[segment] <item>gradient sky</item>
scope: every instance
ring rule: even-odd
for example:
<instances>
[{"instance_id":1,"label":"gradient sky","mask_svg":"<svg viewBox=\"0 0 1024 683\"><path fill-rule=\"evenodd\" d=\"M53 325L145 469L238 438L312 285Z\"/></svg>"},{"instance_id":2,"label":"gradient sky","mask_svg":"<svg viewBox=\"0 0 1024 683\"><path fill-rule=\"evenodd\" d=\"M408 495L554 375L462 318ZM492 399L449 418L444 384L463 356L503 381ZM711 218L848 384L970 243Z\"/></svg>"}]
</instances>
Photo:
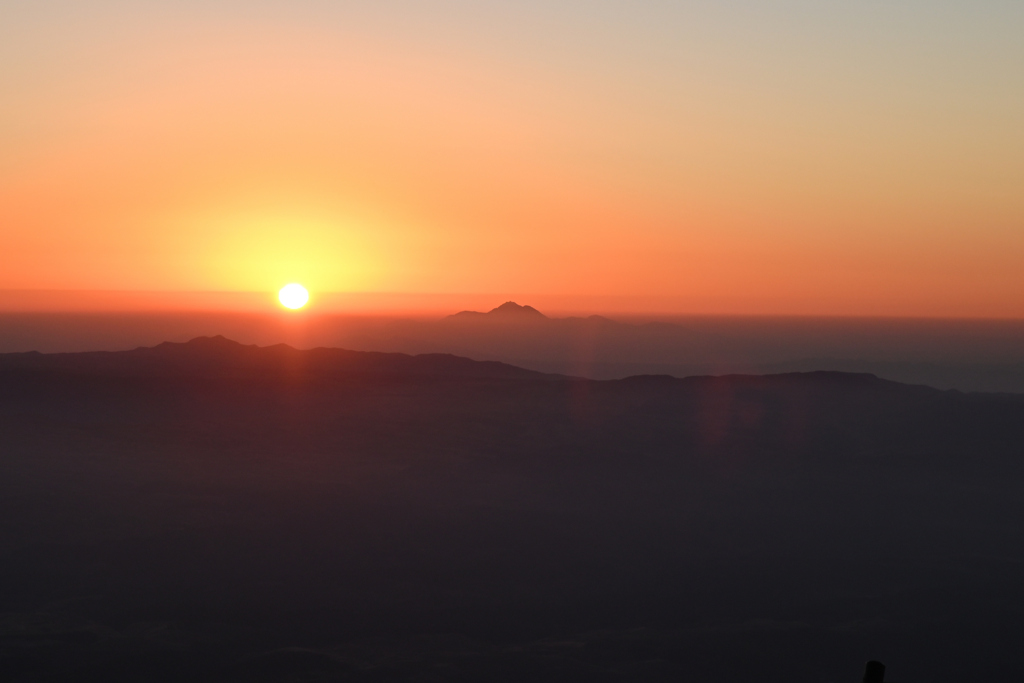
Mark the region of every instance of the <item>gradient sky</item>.
<instances>
[{"instance_id":1,"label":"gradient sky","mask_svg":"<svg viewBox=\"0 0 1024 683\"><path fill-rule=\"evenodd\" d=\"M303 282L314 292L498 293L580 300L661 301L672 312L1024 317L1024 3L1016 1L681 1L288 1L64 2L7 0L0 4L0 290L273 291L289 280Z\"/></svg>"}]
</instances>

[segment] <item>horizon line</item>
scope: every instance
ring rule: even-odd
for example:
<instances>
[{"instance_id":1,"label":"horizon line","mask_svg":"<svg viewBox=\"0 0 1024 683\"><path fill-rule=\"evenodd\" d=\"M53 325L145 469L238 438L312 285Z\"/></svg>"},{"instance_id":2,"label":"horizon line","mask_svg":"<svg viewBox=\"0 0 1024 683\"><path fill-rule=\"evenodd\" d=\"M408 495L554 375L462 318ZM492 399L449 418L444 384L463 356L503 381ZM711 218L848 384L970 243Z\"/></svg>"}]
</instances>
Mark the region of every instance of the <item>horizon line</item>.
<instances>
[{"instance_id":1,"label":"horizon line","mask_svg":"<svg viewBox=\"0 0 1024 683\"><path fill-rule=\"evenodd\" d=\"M505 293L366 291L311 292L311 306L299 312L284 311L277 302L275 290L165 290L0 288L0 314L26 313L95 313L153 314L162 313L197 314L275 314L311 316L336 315L384 317L403 316L430 317L470 310L488 311L508 301L531 306L546 314L566 316L609 315L636 318L751 318L925 320L1024 321L1024 313L909 311L900 310L869 312L865 310L788 305L752 299L727 301L678 295Z\"/></svg>"}]
</instances>

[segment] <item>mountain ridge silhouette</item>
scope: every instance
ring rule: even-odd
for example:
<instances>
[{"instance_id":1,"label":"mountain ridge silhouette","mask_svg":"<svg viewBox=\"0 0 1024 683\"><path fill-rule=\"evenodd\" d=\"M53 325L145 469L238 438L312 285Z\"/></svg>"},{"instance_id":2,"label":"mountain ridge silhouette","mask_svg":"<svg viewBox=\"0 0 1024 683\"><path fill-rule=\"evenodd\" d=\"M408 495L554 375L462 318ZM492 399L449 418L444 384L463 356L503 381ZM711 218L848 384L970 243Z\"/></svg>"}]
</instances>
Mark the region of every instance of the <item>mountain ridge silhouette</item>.
<instances>
[{"instance_id":1,"label":"mountain ridge silhouette","mask_svg":"<svg viewBox=\"0 0 1024 683\"><path fill-rule=\"evenodd\" d=\"M822 371L752 374L695 375L681 378L662 374L639 374L616 380L593 380L554 373L543 373L496 361L482 361L452 354L414 354L361 351L327 347L300 350L286 344L262 346L237 342L222 335L196 337L185 342L163 342L155 346L121 351L97 351L66 353L46 353L32 352L0 354L0 372L67 371L83 374L122 374L167 375L196 373L215 376L223 372L232 373L265 370L286 370L325 377L349 374L448 378L513 379L584 382L599 385L691 385L696 383L723 382L747 386L774 384L839 384L847 386L884 386L918 388L938 393L942 390L890 381L869 373Z\"/></svg>"},{"instance_id":2,"label":"mountain ridge silhouette","mask_svg":"<svg viewBox=\"0 0 1024 683\"><path fill-rule=\"evenodd\" d=\"M185 342L164 342L152 347L141 347L126 351L102 351L48 354L32 353L0 354L0 370L61 370L94 373L123 371L132 374L171 374L184 371L211 373L265 369L289 370L317 374L375 374L447 377L507 378L550 377L546 374L495 361L478 361L456 355L435 353L416 355L323 347L301 350L285 344L265 346L245 345L218 335L211 337L198 337Z\"/></svg>"}]
</instances>

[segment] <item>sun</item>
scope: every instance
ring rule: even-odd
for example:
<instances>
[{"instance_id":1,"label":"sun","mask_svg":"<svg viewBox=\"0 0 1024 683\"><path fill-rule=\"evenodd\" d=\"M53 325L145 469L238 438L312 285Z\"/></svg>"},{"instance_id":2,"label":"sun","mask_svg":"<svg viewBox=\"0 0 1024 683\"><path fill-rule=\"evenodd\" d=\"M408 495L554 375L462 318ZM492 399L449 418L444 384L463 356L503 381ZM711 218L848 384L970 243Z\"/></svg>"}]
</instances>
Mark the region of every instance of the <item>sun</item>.
<instances>
[{"instance_id":1,"label":"sun","mask_svg":"<svg viewBox=\"0 0 1024 683\"><path fill-rule=\"evenodd\" d=\"M279 299L282 305L290 309L298 309L304 306L308 302L309 296L308 291L300 284L293 283L285 285L279 292Z\"/></svg>"}]
</instances>

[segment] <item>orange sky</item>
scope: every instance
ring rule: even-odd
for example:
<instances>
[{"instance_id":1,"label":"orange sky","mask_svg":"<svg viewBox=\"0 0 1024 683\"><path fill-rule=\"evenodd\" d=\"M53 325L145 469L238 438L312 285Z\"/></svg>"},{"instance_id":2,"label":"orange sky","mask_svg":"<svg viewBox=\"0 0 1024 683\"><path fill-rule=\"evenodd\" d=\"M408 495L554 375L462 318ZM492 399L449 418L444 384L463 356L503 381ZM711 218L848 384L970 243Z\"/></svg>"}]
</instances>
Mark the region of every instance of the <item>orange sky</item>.
<instances>
[{"instance_id":1,"label":"orange sky","mask_svg":"<svg viewBox=\"0 0 1024 683\"><path fill-rule=\"evenodd\" d=\"M324 306L463 307L492 297L551 303L561 310L1024 317L1024 47L1024 12L1008 5L907 2L864 9L790 3L769 11L751 0L726 5L596 2L590 3L391 3L384 9L314 2L148 5L101 1L86 9L67 2L10 3L0 9L0 269L1 308L106 305L96 292L164 292L131 299L140 305L246 306L290 281L303 282Z\"/></svg>"}]
</instances>

